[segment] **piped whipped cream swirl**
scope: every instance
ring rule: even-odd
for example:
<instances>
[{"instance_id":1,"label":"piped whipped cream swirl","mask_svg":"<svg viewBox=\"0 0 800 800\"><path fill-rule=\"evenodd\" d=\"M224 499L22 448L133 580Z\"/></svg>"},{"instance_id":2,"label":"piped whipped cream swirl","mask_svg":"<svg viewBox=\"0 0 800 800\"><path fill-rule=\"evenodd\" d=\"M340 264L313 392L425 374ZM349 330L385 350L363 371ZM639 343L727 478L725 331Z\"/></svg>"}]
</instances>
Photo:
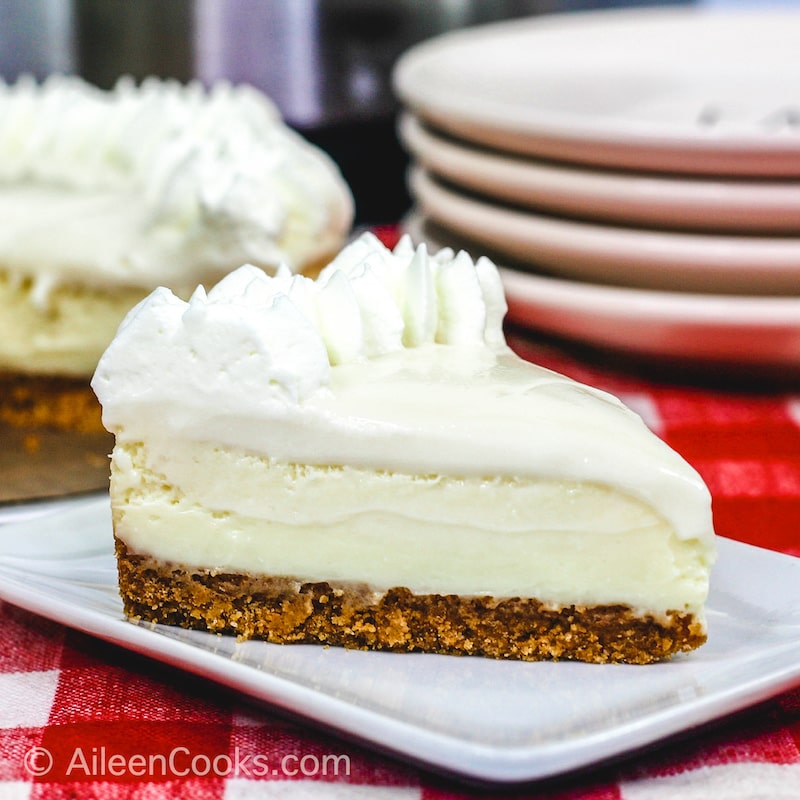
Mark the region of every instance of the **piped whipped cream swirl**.
<instances>
[{"instance_id":1,"label":"piped whipped cream swirl","mask_svg":"<svg viewBox=\"0 0 800 800\"><path fill-rule=\"evenodd\" d=\"M357 362L429 343L506 347L502 325L507 306L496 265L484 257L474 262L467 253L445 249L431 255L424 244L415 248L406 236L391 251L369 232L345 247L314 281L281 266L274 276L249 263L233 271L207 292L199 285L187 303L162 286L127 314L116 337L99 362L93 384L110 419L116 403L145 392L142 373L152 373L157 393L166 377L176 375L199 392L210 382L229 387L230 396L249 397L251 392L281 402L299 403L329 383L331 366Z\"/></svg>"},{"instance_id":2,"label":"piped whipped cream swirl","mask_svg":"<svg viewBox=\"0 0 800 800\"><path fill-rule=\"evenodd\" d=\"M284 124L277 109L263 94L247 86L216 85L208 91L196 82L187 85L151 78L138 85L131 80L121 80L112 91L102 91L75 77L53 76L42 84L22 79L12 86L0 82L0 206L4 213L4 233L0 233L0 265L51 283L84 280L90 284L144 286L148 291L163 282L193 286L214 274L215 279L248 260L270 270L282 262L294 270L338 250L353 220L353 199L333 160Z\"/></svg>"}]
</instances>

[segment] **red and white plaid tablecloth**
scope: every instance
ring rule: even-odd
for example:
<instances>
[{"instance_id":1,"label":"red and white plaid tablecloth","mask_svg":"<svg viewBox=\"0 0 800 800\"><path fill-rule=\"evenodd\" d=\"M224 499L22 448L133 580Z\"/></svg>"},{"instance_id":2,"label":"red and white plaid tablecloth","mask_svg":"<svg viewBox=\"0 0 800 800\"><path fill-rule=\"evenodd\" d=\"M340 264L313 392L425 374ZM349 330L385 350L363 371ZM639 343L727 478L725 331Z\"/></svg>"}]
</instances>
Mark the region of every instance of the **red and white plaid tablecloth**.
<instances>
[{"instance_id":1,"label":"red and white plaid tablecloth","mask_svg":"<svg viewBox=\"0 0 800 800\"><path fill-rule=\"evenodd\" d=\"M45 620L15 606L0 603L0 800L7 798L284 798L358 798L448 800L472 796L594 800L800 800L800 688L620 762L536 786L486 789L479 791L369 751L332 734L249 705L246 700L216 685ZM800 557L800 394L716 390L649 381L628 372L602 370L553 349L517 337L510 340L522 355L620 395L642 415L650 426L699 470L712 492L718 534Z\"/></svg>"}]
</instances>

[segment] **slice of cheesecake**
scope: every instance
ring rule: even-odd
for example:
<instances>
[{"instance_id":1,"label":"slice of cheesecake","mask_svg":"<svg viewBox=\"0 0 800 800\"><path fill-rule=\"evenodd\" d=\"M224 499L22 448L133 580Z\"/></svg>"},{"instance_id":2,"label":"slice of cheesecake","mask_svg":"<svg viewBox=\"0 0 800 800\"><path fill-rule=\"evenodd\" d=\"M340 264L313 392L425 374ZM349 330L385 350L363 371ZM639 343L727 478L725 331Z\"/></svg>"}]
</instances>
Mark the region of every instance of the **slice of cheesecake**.
<instances>
[{"instance_id":1,"label":"slice of cheesecake","mask_svg":"<svg viewBox=\"0 0 800 800\"><path fill-rule=\"evenodd\" d=\"M696 472L614 397L522 360L507 347L502 330L505 302L497 270L491 262L444 250L432 256L404 240L391 252L368 233L340 253L315 281L281 271L274 278L249 265L234 271L207 293L199 288L187 303L161 288L131 312L98 365L93 384L116 442L112 459L111 495L121 594L130 617L280 642L314 642L351 647L534 659L567 658L596 662L650 663L701 645L707 636L703 610L715 548L709 494Z\"/></svg>"}]
</instances>

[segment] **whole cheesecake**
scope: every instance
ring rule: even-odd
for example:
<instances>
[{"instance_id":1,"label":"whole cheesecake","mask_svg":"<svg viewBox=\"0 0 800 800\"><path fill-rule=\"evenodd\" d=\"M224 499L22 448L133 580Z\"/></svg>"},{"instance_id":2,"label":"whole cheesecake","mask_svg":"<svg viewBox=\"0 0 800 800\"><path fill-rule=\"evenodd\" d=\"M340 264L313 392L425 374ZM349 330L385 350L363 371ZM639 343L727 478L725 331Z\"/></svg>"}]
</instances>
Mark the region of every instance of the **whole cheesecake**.
<instances>
[{"instance_id":1,"label":"whole cheesecake","mask_svg":"<svg viewBox=\"0 0 800 800\"><path fill-rule=\"evenodd\" d=\"M703 609L715 550L709 494L698 474L616 398L518 358L504 342L502 323L506 308L498 272L491 262L446 249L432 255L404 238L392 252L368 233L342 251L315 281L280 270L273 278L250 264L235 270L208 292L199 287L187 303L162 287L130 313L98 365L93 384L116 442L112 458L111 497L121 593L129 617L284 643L311 642L349 647L527 659L569 658L592 662L648 663L696 648L707 639Z\"/></svg>"},{"instance_id":2,"label":"whole cheesecake","mask_svg":"<svg viewBox=\"0 0 800 800\"><path fill-rule=\"evenodd\" d=\"M112 91L102 91L75 77L55 76L40 84L24 79L11 86L0 82L0 329L0 421L74 429L101 429L99 409L88 385L98 360L127 311L159 285L167 285L186 298L199 282L215 282L246 261L273 272L281 262L295 272L317 269L339 250L349 230L353 213L352 195L332 161L285 125L272 103L255 89L220 84L210 89L151 78L138 85L122 79Z\"/></svg>"}]
</instances>

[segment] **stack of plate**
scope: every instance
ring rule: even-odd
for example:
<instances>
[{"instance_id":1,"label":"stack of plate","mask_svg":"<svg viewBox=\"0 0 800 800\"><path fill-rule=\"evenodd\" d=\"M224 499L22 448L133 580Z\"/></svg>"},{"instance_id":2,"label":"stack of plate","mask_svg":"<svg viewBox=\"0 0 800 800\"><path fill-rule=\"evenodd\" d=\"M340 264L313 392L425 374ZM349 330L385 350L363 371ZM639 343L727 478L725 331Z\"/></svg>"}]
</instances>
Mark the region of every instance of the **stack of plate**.
<instances>
[{"instance_id":1,"label":"stack of plate","mask_svg":"<svg viewBox=\"0 0 800 800\"><path fill-rule=\"evenodd\" d=\"M403 56L395 68L395 88L405 107L399 135L412 156L410 185L416 208L406 224L413 238L488 254L502 265L511 321L605 348L648 355L756 366L800 367L800 60L797 49L800 10L779 9L726 12L690 7L578 13L536 17L448 34L418 45Z\"/></svg>"}]
</instances>

